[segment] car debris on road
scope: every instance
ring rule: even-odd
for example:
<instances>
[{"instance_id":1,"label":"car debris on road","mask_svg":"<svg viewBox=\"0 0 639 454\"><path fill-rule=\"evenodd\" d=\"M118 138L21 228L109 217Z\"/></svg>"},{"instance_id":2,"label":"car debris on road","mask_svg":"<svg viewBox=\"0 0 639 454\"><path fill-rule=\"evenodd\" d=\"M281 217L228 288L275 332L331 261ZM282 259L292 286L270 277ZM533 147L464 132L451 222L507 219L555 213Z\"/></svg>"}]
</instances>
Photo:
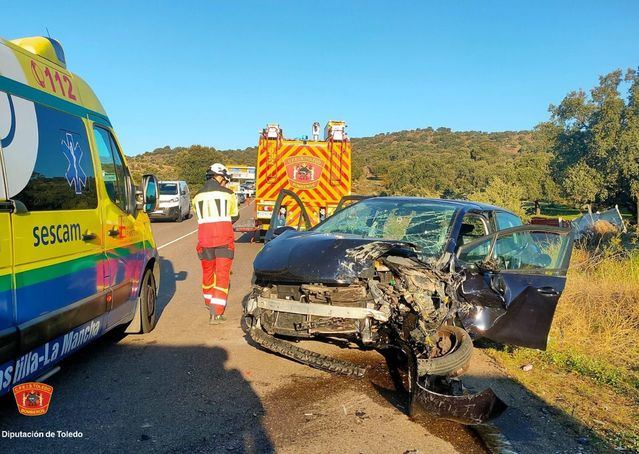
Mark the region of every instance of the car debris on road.
<instances>
[{"instance_id":1,"label":"car debris on road","mask_svg":"<svg viewBox=\"0 0 639 454\"><path fill-rule=\"evenodd\" d=\"M490 389L471 395L459 381L470 363L473 350L471 335L487 337L496 341L544 349L558 299L563 289L572 246L571 230L545 226L523 226L515 215L500 208L472 202L400 197L374 197L355 203L308 231L281 230L276 238L266 244L254 261L255 286L245 305L245 313L251 338L264 348L313 367L347 375L364 376L366 369L350 362L306 350L282 338L346 339L364 349L376 349L385 356L397 387L409 391L408 414L418 404L435 415L470 424L481 423L501 413L506 406Z\"/></svg>"}]
</instances>

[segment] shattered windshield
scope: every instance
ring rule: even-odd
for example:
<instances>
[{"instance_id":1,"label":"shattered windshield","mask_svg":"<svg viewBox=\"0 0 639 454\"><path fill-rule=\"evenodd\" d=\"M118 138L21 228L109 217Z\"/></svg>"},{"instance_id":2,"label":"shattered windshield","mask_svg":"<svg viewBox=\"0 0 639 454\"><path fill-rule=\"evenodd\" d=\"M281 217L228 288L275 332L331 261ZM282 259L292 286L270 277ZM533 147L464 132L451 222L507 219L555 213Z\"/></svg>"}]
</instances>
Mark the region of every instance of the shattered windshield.
<instances>
[{"instance_id":1,"label":"shattered windshield","mask_svg":"<svg viewBox=\"0 0 639 454\"><path fill-rule=\"evenodd\" d=\"M447 204L422 200L411 201L391 199L369 199L360 202L335 214L314 229L317 233L338 233L362 236L360 237L411 242L419 246L422 259L438 258L442 252L447 240L455 208Z\"/></svg>"}]
</instances>

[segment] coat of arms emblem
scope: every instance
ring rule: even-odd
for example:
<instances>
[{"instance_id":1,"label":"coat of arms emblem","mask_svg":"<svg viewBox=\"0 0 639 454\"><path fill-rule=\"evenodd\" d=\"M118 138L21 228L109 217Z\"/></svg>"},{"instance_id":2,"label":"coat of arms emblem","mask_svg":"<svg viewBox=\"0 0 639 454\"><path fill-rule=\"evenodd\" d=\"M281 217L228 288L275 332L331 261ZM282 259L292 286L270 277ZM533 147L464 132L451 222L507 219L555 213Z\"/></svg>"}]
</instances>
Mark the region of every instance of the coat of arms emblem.
<instances>
[{"instance_id":1,"label":"coat of arms emblem","mask_svg":"<svg viewBox=\"0 0 639 454\"><path fill-rule=\"evenodd\" d=\"M303 155L301 156L293 156L286 159L284 161L288 178L290 183L293 188L302 189L313 189L318 185L324 166L324 162L320 157Z\"/></svg>"}]
</instances>

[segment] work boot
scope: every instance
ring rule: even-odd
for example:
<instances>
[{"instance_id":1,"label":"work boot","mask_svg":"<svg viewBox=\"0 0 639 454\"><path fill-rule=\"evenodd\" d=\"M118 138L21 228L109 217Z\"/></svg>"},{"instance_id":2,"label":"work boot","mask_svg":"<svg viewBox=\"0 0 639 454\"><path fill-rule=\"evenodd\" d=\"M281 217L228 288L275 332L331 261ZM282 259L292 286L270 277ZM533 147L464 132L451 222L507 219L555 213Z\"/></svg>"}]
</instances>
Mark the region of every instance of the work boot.
<instances>
[{"instance_id":1,"label":"work boot","mask_svg":"<svg viewBox=\"0 0 639 454\"><path fill-rule=\"evenodd\" d=\"M209 320L209 324L212 325L217 325L225 322L226 321L226 317L223 315L212 315Z\"/></svg>"}]
</instances>

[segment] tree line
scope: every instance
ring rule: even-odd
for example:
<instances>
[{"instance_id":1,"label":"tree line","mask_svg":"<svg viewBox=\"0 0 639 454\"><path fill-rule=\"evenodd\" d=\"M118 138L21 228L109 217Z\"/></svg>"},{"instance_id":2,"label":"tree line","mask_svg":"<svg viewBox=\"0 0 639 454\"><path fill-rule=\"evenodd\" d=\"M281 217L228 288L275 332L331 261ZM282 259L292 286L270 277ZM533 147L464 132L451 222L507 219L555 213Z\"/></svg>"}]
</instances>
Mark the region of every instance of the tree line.
<instances>
[{"instance_id":1,"label":"tree line","mask_svg":"<svg viewBox=\"0 0 639 454\"><path fill-rule=\"evenodd\" d=\"M477 131L456 132L446 128L429 128L378 134L373 137L353 138L353 175L355 191L359 179L372 175L380 181L383 193L433 197L471 199L495 203L524 215L522 201L533 202L538 214L541 202L564 203L580 209L603 208L617 204L637 215L639 204L639 77L636 70L630 69L625 72L617 70L600 77L598 85L587 92L580 90L572 91L557 105L549 105L550 118L529 131L510 131L489 133ZM213 162L256 165L256 147L239 150L221 150L199 145L187 147L164 147L128 159L135 176L153 172L162 179L184 179L196 190L202 184L205 170Z\"/></svg>"},{"instance_id":2,"label":"tree line","mask_svg":"<svg viewBox=\"0 0 639 454\"><path fill-rule=\"evenodd\" d=\"M161 180L183 180L187 182L193 194L204 184L206 171L214 162L221 162L226 164L249 165L255 165L257 147L240 150L218 150L213 147L198 145L192 145L188 147L178 147L172 148L167 146L135 156L126 158L135 181L141 181L141 176L150 173L155 175Z\"/></svg>"}]
</instances>

